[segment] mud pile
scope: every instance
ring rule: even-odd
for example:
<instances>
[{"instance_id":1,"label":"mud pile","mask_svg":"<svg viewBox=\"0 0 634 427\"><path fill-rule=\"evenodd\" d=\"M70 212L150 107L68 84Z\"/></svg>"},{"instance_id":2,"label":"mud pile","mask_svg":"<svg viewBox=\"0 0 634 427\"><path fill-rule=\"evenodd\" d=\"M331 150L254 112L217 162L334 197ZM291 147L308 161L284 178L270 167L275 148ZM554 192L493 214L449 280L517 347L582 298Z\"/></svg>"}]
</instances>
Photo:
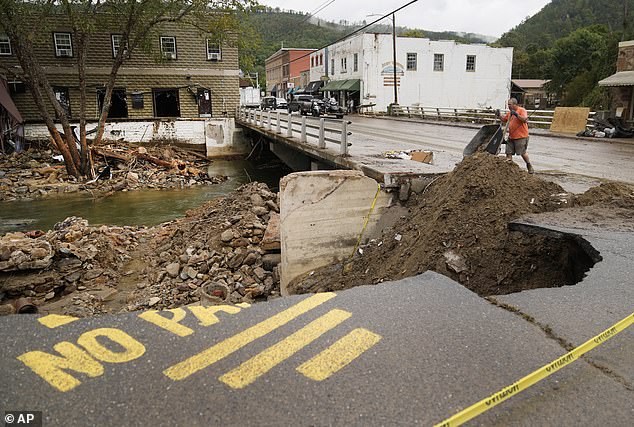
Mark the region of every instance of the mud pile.
<instances>
[{"instance_id":1,"label":"mud pile","mask_svg":"<svg viewBox=\"0 0 634 427\"><path fill-rule=\"evenodd\" d=\"M422 193L414 196L407 202L408 214L400 218L393 227L383 232L381 238L368 242L344 269L343 265L331 266L295 281L290 290L298 293L341 289L399 279L432 270L448 276L481 295L501 294L539 287L570 284L571 278L562 273L558 261L570 253L565 243L541 236L529 236L508 230L509 222L523 215L555 210L570 205L571 196L556 184L545 181L520 169L516 164L494 156L479 154L465 159L450 173L437 179Z\"/></svg>"}]
</instances>

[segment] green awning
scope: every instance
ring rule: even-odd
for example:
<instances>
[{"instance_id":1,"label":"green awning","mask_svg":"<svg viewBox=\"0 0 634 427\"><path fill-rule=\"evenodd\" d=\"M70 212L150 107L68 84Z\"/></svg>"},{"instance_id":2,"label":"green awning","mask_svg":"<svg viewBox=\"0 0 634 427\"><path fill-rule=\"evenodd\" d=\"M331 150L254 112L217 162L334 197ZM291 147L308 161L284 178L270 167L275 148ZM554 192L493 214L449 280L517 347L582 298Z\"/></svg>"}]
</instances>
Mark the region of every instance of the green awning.
<instances>
[{"instance_id":1,"label":"green awning","mask_svg":"<svg viewBox=\"0 0 634 427\"><path fill-rule=\"evenodd\" d=\"M325 86L320 89L321 92L328 91L360 91L360 79L349 79L347 80L332 80L328 82Z\"/></svg>"}]
</instances>

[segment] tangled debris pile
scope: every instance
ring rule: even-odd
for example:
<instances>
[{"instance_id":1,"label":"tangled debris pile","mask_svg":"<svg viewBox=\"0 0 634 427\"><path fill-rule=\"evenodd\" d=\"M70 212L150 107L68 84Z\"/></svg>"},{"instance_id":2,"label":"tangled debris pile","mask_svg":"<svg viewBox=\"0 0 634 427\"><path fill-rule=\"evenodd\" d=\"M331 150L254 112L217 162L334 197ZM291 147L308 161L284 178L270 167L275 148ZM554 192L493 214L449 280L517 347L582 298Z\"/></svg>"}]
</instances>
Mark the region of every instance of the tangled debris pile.
<instances>
[{"instance_id":1,"label":"tangled debris pile","mask_svg":"<svg viewBox=\"0 0 634 427\"><path fill-rule=\"evenodd\" d=\"M393 227L383 232L381 238L369 242L355 257L351 265L333 265L296 280L290 286L290 292L300 293L342 289L412 276L430 270L446 275L481 295L502 294L527 289L573 284L579 278L568 274L562 266L568 262L566 257L576 250L568 242L538 235L527 235L509 230L508 223L526 214L550 211L571 205L572 196L565 193L561 187L524 172L516 164L494 156L479 154L465 159L450 173L436 180L426 191L411 198L407 203L408 215L401 217ZM584 273L589 267L583 266L575 275Z\"/></svg>"},{"instance_id":2,"label":"tangled debris pile","mask_svg":"<svg viewBox=\"0 0 634 427\"><path fill-rule=\"evenodd\" d=\"M22 297L27 297L44 312L66 314L81 317L104 313L152 308L173 308L195 302L208 296L207 289L212 289L212 297L227 303L250 302L279 295L279 240L265 241L264 236L268 225L278 217L277 194L270 192L266 184L252 183L243 186L227 197L215 199L187 213L186 217L151 228L106 226L92 227L84 219L71 217L58 224L49 232L10 233L0 238L0 315L13 312L11 303ZM265 249L278 252L268 254Z\"/></svg>"},{"instance_id":3,"label":"tangled debris pile","mask_svg":"<svg viewBox=\"0 0 634 427\"><path fill-rule=\"evenodd\" d=\"M113 143L94 149L95 171L104 171L107 165L112 173L111 179L106 178L91 182L82 182L67 174L64 165L53 161L53 151L46 149L42 150L31 149L18 154L5 155L0 153L0 201L5 200L30 199L87 191L94 195L106 195L115 191L125 191L146 188L180 188L198 185L219 183L225 180L224 176L208 176L204 166L210 162L202 155L176 146L136 146L129 144Z\"/></svg>"}]
</instances>

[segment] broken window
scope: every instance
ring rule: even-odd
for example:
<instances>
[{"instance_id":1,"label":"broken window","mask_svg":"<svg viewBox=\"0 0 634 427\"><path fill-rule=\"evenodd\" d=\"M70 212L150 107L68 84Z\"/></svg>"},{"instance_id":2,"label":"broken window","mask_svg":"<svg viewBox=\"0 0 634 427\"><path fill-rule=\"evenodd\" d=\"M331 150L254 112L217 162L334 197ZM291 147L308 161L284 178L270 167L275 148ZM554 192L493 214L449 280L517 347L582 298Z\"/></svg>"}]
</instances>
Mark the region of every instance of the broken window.
<instances>
[{"instance_id":1,"label":"broken window","mask_svg":"<svg viewBox=\"0 0 634 427\"><path fill-rule=\"evenodd\" d=\"M444 54L434 54L434 71L443 71L444 69Z\"/></svg>"},{"instance_id":2,"label":"broken window","mask_svg":"<svg viewBox=\"0 0 634 427\"><path fill-rule=\"evenodd\" d=\"M197 93L198 112L200 117L211 117L212 113L212 109L211 92L209 89L203 88L198 88Z\"/></svg>"},{"instance_id":3,"label":"broken window","mask_svg":"<svg viewBox=\"0 0 634 427\"><path fill-rule=\"evenodd\" d=\"M125 89L114 89L111 98L111 103L108 115L109 118L128 118L128 112L127 97ZM98 114L100 114L102 109L105 95L105 89L98 89L97 91L98 109L99 107Z\"/></svg>"},{"instance_id":4,"label":"broken window","mask_svg":"<svg viewBox=\"0 0 634 427\"><path fill-rule=\"evenodd\" d=\"M476 56L474 55L467 55L466 60L466 71L475 71L476 69Z\"/></svg>"},{"instance_id":5,"label":"broken window","mask_svg":"<svg viewBox=\"0 0 634 427\"><path fill-rule=\"evenodd\" d=\"M70 99L69 95L69 91L67 87L52 87L56 98L60 104L62 108L66 113L67 117L71 117Z\"/></svg>"},{"instance_id":6,"label":"broken window","mask_svg":"<svg viewBox=\"0 0 634 427\"><path fill-rule=\"evenodd\" d=\"M177 89L153 89L154 112L155 117L180 117L179 93Z\"/></svg>"},{"instance_id":7,"label":"broken window","mask_svg":"<svg viewBox=\"0 0 634 427\"><path fill-rule=\"evenodd\" d=\"M160 41L161 53L162 57L166 59L177 59L176 50L176 42L175 37L169 36L167 37L160 37Z\"/></svg>"},{"instance_id":8,"label":"broken window","mask_svg":"<svg viewBox=\"0 0 634 427\"><path fill-rule=\"evenodd\" d=\"M6 35L0 35L0 55L11 55L12 53L10 40L8 36Z\"/></svg>"},{"instance_id":9,"label":"broken window","mask_svg":"<svg viewBox=\"0 0 634 427\"><path fill-rule=\"evenodd\" d=\"M70 33L54 33L55 53L56 57L73 57L72 38Z\"/></svg>"},{"instance_id":10,"label":"broken window","mask_svg":"<svg viewBox=\"0 0 634 427\"><path fill-rule=\"evenodd\" d=\"M111 37L111 42L113 58L116 58L117 55L120 47L123 40L123 35L121 34L112 34ZM123 55L126 56L127 54L127 42L125 47Z\"/></svg>"},{"instance_id":11,"label":"broken window","mask_svg":"<svg viewBox=\"0 0 634 427\"><path fill-rule=\"evenodd\" d=\"M213 61L220 61L221 59L221 49L219 44L217 43L212 43L210 39L207 39L207 59Z\"/></svg>"}]
</instances>

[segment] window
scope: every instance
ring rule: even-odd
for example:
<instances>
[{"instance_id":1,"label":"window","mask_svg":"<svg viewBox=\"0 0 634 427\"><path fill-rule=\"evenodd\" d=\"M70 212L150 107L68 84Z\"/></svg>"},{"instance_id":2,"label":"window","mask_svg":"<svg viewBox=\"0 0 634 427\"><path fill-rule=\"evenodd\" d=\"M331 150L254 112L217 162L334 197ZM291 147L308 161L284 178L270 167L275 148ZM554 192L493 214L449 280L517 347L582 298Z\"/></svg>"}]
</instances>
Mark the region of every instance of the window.
<instances>
[{"instance_id":1,"label":"window","mask_svg":"<svg viewBox=\"0 0 634 427\"><path fill-rule=\"evenodd\" d=\"M111 41L113 58L116 58L123 39L123 35L121 34L112 34L111 37ZM123 54L123 55L127 55L127 43Z\"/></svg>"},{"instance_id":2,"label":"window","mask_svg":"<svg viewBox=\"0 0 634 427\"><path fill-rule=\"evenodd\" d=\"M476 70L476 56L474 55L467 55L466 62L466 71L470 71L473 72Z\"/></svg>"},{"instance_id":3,"label":"window","mask_svg":"<svg viewBox=\"0 0 634 427\"><path fill-rule=\"evenodd\" d=\"M73 55L72 42L71 33L54 33L55 53L56 57L72 57Z\"/></svg>"},{"instance_id":4,"label":"window","mask_svg":"<svg viewBox=\"0 0 634 427\"><path fill-rule=\"evenodd\" d=\"M319 64L320 66L323 65L323 54L320 54L319 60Z\"/></svg>"},{"instance_id":5,"label":"window","mask_svg":"<svg viewBox=\"0 0 634 427\"><path fill-rule=\"evenodd\" d=\"M179 94L177 89L153 89L154 111L155 117L180 117L180 113Z\"/></svg>"},{"instance_id":6,"label":"window","mask_svg":"<svg viewBox=\"0 0 634 427\"><path fill-rule=\"evenodd\" d=\"M176 50L176 42L175 37L167 36L169 37L160 37L160 42L161 54L163 58L168 59L177 59Z\"/></svg>"},{"instance_id":7,"label":"window","mask_svg":"<svg viewBox=\"0 0 634 427\"><path fill-rule=\"evenodd\" d=\"M347 58L341 58L341 73L346 73L347 71Z\"/></svg>"},{"instance_id":8,"label":"window","mask_svg":"<svg viewBox=\"0 0 634 427\"><path fill-rule=\"evenodd\" d=\"M444 54L434 54L434 66L433 70L436 71L443 71L444 69Z\"/></svg>"},{"instance_id":9,"label":"window","mask_svg":"<svg viewBox=\"0 0 634 427\"><path fill-rule=\"evenodd\" d=\"M356 72L358 71L358 55L356 52L353 56L353 71Z\"/></svg>"},{"instance_id":10,"label":"window","mask_svg":"<svg viewBox=\"0 0 634 427\"><path fill-rule=\"evenodd\" d=\"M415 53L407 53L407 70L414 71L417 69L417 54Z\"/></svg>"},{"instance_id":11,"label":"window","mask_svg":"<svg viewBox=\"0 0 634 427\"><path fill-rule=\"evenodd\" d=\"M335 60L333 57L331 60L331 70L330 74L333 75L334 75L335 71Z\"/></svg>"},{"instance_id":12,"label":"window","mask_svg":"<svg viewBox=\"0 0 634 427\"><path fill-rule=\"evenodd\" d=\"M111 98L111 103L108 114L108 118L128 118L128 110L127 97L125 89L114 89ZM103 103L105 95L105 89L97 89L97 100L98 104L99 112L100 113L103 107Z\"/></svg>"},{"instance_id":13,"label":"window","mask_svg":"<svg viewBox=\"0 0 634 427\"><path fill-rule=\"evenodd\" d=\"M214 43L209 39L208 38L206 42L207 44L207 59L211 61L220 61L221 59L221 51L220 44L218 43Z\"/></svg>"},{"instance_id":14,"label":"window","mask_svg":"<svg viewBox=\"0 0 634 427\"><path fill-rule=\"evenodd\" d=\"M6 35L0 35L0 55L11 55L12 53L10 41L9 37Z\"/></svg>"},{"instance_id":15,"label":"window","mask_svg":"<svg viewBox=\"0 0 634 427\"><path fill-rule=\"evenodd\" d=\"M315 65L315 61L314 60L315 58L311 56L310 65L312 69Z\"/></svg>"},{"instance_id":16,"label":"window","mask_svg":"<svg viewBox=\"0 0 634 427\"><path fill-rule=\"evenodd\" d=\"M70 119L71 115L70 102L69 92L67 87L53 87L53 91L55 95L55 97L59 102L62 108L66 113L66 114Z\"/></svg>"}]
</instances>

